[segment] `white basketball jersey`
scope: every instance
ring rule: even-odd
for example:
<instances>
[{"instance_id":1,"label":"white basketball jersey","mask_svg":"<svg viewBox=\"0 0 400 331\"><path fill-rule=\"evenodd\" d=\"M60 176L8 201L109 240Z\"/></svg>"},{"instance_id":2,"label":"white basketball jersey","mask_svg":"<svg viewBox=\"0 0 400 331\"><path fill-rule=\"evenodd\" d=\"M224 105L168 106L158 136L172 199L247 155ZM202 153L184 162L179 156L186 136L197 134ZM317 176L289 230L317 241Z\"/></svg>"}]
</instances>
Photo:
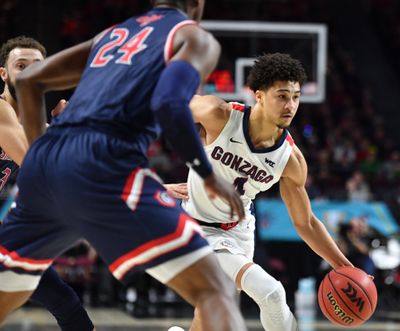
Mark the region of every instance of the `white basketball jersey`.
<instances>
[{"instance_id":1,"label":"white basketball jersey","mask_svg":"<svg viewBox=\"0 0 400 331\"><path fill-rule=\"evenodd\" d=\"M286 128L280 139L274 146L267 148L255 148L251 141L248 130L249 117L251 108L238 103L232 103L232 110L229 119L222 131L215 141L204 148L216 174L233 184L241 196L245 209L247 219L254 219L251 209L252 201L259 192L268 190L274 183L278 182L287 163L293 148L294 142ZM221 199L210 200L205 190L202 179L194 170L190 169L188 179L189 200L182 203L183 208L194 218L206 222L212 222L229 223L235 221L230 218L230 207Z\"/></svg>"}]
</instances>

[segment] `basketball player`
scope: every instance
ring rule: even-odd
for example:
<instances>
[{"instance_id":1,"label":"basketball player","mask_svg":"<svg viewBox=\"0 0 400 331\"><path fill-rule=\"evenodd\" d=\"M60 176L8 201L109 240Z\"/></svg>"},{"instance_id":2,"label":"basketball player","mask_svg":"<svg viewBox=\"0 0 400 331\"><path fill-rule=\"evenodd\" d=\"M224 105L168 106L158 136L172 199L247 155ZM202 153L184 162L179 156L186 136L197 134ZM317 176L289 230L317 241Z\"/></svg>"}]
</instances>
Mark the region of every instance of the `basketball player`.
<instances>
[{"instance_id":1,"label":"basketball player","mask_svg":"<svg viewBox=\"0 0 400 331\"><path fill-rule=\"evenodd\" d=\"M105 260L116 279L128 284L134 271L143 269L160 281L167 284L208 318L202 320L203 330L245 330L244 321L235 302L231 284L222 271L215 256L203 236L199 225L186 214L165 191L156 174L147 168L146 150L149 144L162 129L179 154L200 176L208 194L226 200L231 209L231 218L236 214L240 221L244 216L243 205L233 186L215 176L204 152L190 113L189 103L199 84L214 68L220 53L219 45L212 36L200 28L195 21L201 18L204 0L155 0L153 9L143 15L131 18L107 30L96 38L63 51L24 70L17 78L17 94L19 108L30 148L21 167L17 181L19 192L16 207L8 214L6 223L0 230L0 294L1 320L25 301L36 287L42 272L48 268L54 258L83 236ZM65 110L55 118L52 125L45 134L45 113L43 105L44 91L70 88L78 85Z\"/></svg>"},{"instance_id":2,"label":"basketball player","mask_svg":"<svg viewBox=\"0 0 400 331\"><path fill-rule=\"evenodd\" d=\"M201 184L201 178L190 169L187 183L189 199L183 199L183 208L201 224L208 240L213 248L224 271L236 284L237 288L248 294L259 305L261 322L266 331L291 331L298 330L296 320L286 303L285 292L282 284L253 262L255 219L252 210L252 201L259 192L268 190L273 184L279 182L281 195L298 233L308 245L334 268L351 264L338 248L324 226L313 214L305 187L307 172L306 162L287 129L296 113L299 105L300 89L306 75L301 63L288 55L275 53L261 56L257 58L248 78L248 85L255 94L256 104L251 108L239 103L228 103L214 96L195 96L190 103L194 119L200 128L199 131L207 154L216 172L235 185L245 206L245 220L240 222L230 217L228 205L220 199L210 200ZM197 310L191 331L204 330L199 323L203 318L203 314ZM181 186L176 190L180 197L185 197L186 193ZM174 190L169 184L168 190Z\"/></svg>"},{"instance_id":3,"label":"basketball player","mask_svg":"<svg viewBox=\"0 0 400 331\"><path fill-rule=\"evenodd\" d=\"M15 78L17 74L35 62L43 61L46 54L44 46L32 38L22 36L7 40L0 49L0 75L5 85L0 97L0 192L5 191L8 184L14 182L20 165L27 151L28 145L24 131L18 119L18 109L15 91ZM67 284L63 282L53 268L49 268L44 274L38 286L31 299L40 303L52 313L63 331L84 330L93 331L93 324L76 294ZM56 111L64 106L64 101L61 101Z\"/></svg>"}]
</instances>

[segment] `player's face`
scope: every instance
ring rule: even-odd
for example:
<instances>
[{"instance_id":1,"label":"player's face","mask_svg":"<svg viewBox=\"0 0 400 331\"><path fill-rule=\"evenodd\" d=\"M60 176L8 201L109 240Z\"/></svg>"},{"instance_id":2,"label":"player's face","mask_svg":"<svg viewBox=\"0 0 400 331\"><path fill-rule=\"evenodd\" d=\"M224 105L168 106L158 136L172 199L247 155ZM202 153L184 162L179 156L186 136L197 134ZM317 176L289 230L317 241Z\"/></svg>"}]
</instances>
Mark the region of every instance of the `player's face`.
<instances>
[{"instance_id":1,"label":"player's face","mask_svg":"<svg viewBox=\"0 0 400 331\"><path fill-rule=\"evenodd\" d=\"M42 61L44 58L42 54L39 50L35 49L25 48L14 48L9 54L5 67L1 72L1 77L7 86L10 92L14 99L16 99L15 87L15 83L16 77L19 73L32 64L36 62Z\"/></svg>"},{"instance_id":2,"label":"player's face","mask_svg":"<svg viewBox=\"0 0 400 331\"><path fill-rule=\"evenodd\" d=\"M296 113L299 106L300 92L300 85L298 82L286 81L276 81L273 86L262 92L263 94L263 103L264 109L270 120L279 128L287 128L291 123Z\"/></svg>"}]
</instances>

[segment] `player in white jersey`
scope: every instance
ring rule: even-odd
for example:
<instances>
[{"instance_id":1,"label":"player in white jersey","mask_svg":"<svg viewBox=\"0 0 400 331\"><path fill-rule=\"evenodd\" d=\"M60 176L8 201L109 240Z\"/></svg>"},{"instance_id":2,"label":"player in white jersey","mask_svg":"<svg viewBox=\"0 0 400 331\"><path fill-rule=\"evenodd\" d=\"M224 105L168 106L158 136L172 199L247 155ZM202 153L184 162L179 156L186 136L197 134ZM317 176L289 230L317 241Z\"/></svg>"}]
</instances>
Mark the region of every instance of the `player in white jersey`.
<instances>
[{"instance_id":1,"label":"player in white jersey","mask_svg":"<svg viewBox=\"0 0 400 331\"><path fill-rule=\"evenodd\" d=\"M223 269L235 283L237 287L249 295L259 305L261 322L266 331L293 331L298 329L296 321L286 302L285 291L282 284L253 262L255 218L252 213L252 201L259 192L267 190L275 183L279 181L281 195L297 231L302 238L311 248L334 268L342 266L352 265L339 249L323 225L312 212L309 199L305 187L307 168L306 162L287 129L298 110L301 86L306 76L301 63L286 54L275 53L261 56L256 60L248 79L249 86L255 93L256 104L251 108L237 103L228 103L214 96L197 96L192 99L191 106L194 119L197 124L208 156L216 172L220 175L234 183L241 196L246 212L246 219L240 222L231 218L229 206L220 199L209 199L203 187L201 178L193 171L189 171L188 184L189 199L183 201L183 208L200 222L208 240L213 248ZM197 311L190 331L201 330L199 322L201 317ZM176 188L176 196L183 197L185 193L181 186ZM168 186L169 192L174 192L174 186Z\"/></svg>"}]
</instances>

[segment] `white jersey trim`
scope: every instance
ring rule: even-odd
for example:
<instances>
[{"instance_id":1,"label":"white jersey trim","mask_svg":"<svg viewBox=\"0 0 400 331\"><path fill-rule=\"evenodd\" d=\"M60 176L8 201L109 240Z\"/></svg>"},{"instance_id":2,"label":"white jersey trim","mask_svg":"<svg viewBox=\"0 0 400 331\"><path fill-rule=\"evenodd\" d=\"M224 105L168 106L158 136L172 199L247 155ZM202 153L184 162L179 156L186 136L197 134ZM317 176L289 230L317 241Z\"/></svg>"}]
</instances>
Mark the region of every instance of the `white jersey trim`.
<instances>
[{"instance_id":1,"label":"white jersey trim","mask_svg":"<svg viewBox=\"0 0 400 331\"><path fill-rule=\"evenodd\" d=\"M197 25L197 22L196 22L192 20L184 20L173 27L169 33L167 37L166 42L164 48L164 60L167 65L172 57L172 51L174 39L175 36L177 31L182 27L188 25Z\"/></svg>"}]
</instances>

